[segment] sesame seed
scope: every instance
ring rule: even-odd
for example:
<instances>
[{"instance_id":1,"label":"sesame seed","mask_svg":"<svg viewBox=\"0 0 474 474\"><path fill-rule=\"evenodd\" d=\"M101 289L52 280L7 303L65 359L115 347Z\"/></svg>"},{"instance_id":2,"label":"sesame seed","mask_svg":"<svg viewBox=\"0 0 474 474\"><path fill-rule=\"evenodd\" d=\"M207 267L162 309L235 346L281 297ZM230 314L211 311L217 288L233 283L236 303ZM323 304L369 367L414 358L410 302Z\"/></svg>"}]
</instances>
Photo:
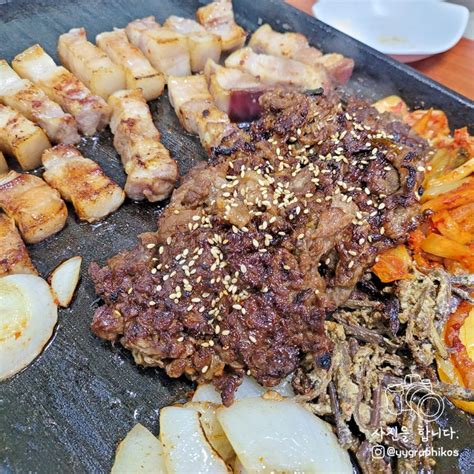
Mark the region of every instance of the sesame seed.
<instances>
[{"instance_id":1,"label":"sesame seed","mask_svg":"<svg viewBox=\"0 0 474 474\"><path fill-rule=\"evenodd\" d=\"M207 372L209 368L207 365L205 366L201 369L201 371L203 374Z\"/></svg>"},{"instance_id":2,"label":"sesame seed","mask_svg":"<svg viewBox=\"0 0 474 474\"><path fill-rule=\"evenodd\" d=\"M177 341L179 342L183 342L184 341L184 337L182 336L178 338Z\"/></svg>"},{"instance_id":3,"label":"sesame seed","mask_svg":"<svg viewBox=\"0 0 474 474\"><path fill-rule=\"evenodd\" d=\"M241 264L240 266L240 270L244 275L247 271L247 269L245 265L243 264Z\"/></svg>"},{"instance_id":4,"label":"sesame seed","mask_svg":"<svg viewBox=\"0 0 474 474\"><path fill-rule=\"evenodd\" d=\"M254 343L258 342L257 341L255 337L251 335L249 335L249 338L250 342Z\"/></svg>"},{"instance_id":5,"label":"sesame seed","mask_svg":"<svg viewBox=\"0 0 474 474\"><path fill-rule=\"evenodd\" d=\"M157 245L153 243L149 243L151 244L147 244L146 247L148 249L152 249Z\"/></svg>"},{"instance_id":6,"label":"sesame seed","mask_svg":"<svg viewBox=\"0 0 474 474\"><path fill-rule=\"evenodd\" d=\"M149 304L149 306L153 306L157 304L156 303L155 301L150 301Z\"/></svg>"}]
</instances>

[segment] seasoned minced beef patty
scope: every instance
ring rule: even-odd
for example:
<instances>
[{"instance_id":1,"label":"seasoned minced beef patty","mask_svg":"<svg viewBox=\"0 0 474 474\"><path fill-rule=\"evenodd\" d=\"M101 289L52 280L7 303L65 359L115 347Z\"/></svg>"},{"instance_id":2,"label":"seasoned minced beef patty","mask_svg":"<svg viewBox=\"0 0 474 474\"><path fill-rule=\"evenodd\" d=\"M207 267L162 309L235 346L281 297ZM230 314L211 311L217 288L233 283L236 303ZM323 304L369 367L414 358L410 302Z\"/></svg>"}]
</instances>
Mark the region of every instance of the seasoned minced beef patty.
<instances>
[{"instance_id":1,"label":"seasoned minced beef patty","mask_svg":"<svg viewBox=\"0 0 474 474\"><path fill-rule=\"evenodd\" d=\"M331 345L324 332L323 322L327 314L347 299L357 282L374 261L379 252L404 240L416 223L418 197L427 145L411 134L407 127L387 116L380 117L377 111L363 101L273 90L261 97L262 118L245 129L237 129L215 150L209 164L198 165L186 177L158 222L158 232L142 235L136 248L113 257L103 269L93 263L89 269L97 290L105 304L96 310L91 327L96 335L108 340L118 340L131 351L139 364L163 367L170 377L187 376L199 382L213 382L221 392L225 404L232 403L234 392L245 372L255 377L259 383L271 387L293 372L308 353L319 366L329 366Z\"/></svg>"}]
</instances>

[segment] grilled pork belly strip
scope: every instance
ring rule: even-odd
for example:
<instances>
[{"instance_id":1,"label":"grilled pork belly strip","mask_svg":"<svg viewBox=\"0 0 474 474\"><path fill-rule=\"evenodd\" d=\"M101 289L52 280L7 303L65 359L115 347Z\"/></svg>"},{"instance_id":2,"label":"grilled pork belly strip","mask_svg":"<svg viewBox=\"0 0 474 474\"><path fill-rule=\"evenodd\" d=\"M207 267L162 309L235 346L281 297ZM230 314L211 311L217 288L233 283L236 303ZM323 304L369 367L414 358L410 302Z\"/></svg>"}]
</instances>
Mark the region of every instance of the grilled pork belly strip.
<instances>
[{"instance_id":1,"label":"grilled pork belly strip","mask_svg":"<svg viewBox=\"0 0 474 474\"><path fill-rule=\"evenodd\" d=\"M133 45L141 49L141 45L142 35L145 31L150 30L161 30L161 25L156 21L154 16L149 16L143 18L134 20L127 25L125 29L129 40Z\"/></svg>"},{"instance_id":2,"label":"grilled pork belly strip","mask_svg":"<svg viewBox=\"0 0 474 474\"><path fill-rule=\"evenodd\" d=\"M293 87L304 90L317 89L321 87L325 90L329 90L331 82L325 68L321 64L309 65L287 58L255 53L252 49L247 47L234 52L225 60L225 66L231 68L236 68L246 72L258 78L262 83L273 86L281 85Z\"/></svg>"},{"instance_id":3,"label":"grilled pork belly strip","mask_svg":"<svg viewBox=\"0 0 474 474\"><path fill-rule=\"evenodd\" d=\"M126 88L131 89L141 88L144 96L147 101L153 100L160 96L164 90L165 82L164 76L153 67L140 49L129 42L125 29L115 29L114 31L100 33L96 38L96 43L109 57L114 63L122 68L125 74L126 84Z\"/></svg>"},{"instance_id":4,"label":"grilled pork belly strip","mask_svg":"<svg viewBox=\"0 0 474 474\"><path fill-rule=\"evenodd\" d=\"M246 39L246 31L235 22L232 4L232 0L217 0L198 9L196 13L197 20L207 31L219 36L221 39L222 51L227 52L233 51L243 46Z\"/></svg>"},{"instance_id":5,"label":"grilled pork belly strip","mask_svg":"<svg viewBox=\"0 0 474 474\"><path fill-rule=\"evenodd\" d=\"M28 174L20 174L13 171L0 177L0 206L9 217L13 218L23 238L26 243L37 243L60 231L65 225L67 217L67 207L57 191L52 188L39 177Z\"/></svg>"},{"instance_id":6,"label":"grilled pork belly strip","mask_svg":"<svg viewBox=\"0 0 474 474\"><path fill-rule=\"evenodd\" d=\"M0 60L0 101L16 110L32 121L38 124L46 133L52 142L71 144L76 143L80 140L75 119L69 114L64 112L58 104L49 99L47 95L30 81L26 79L21 79L5 60Z\"/></svg>"},{"instance_id":7,"label":"grilled pork belly strip","mask_svg":"<svg viewBox=\"0 0 474 474\"><path fill-rule=\"evenodd\" d=\"M168 92L170 101L175 110L180 122L187 131L198 135L203 146L207 151L218 145L222 140L224 136L232 132L233 128L227 115L216 107L208 88L206 78L201 75L195 75L184 77L170 77L168 81Z\"/></svg>"},{"instance_id":8,"label":"grilled pork belly strip","mask_svg":"<svg viewBox=\"0 0 474 474\"><path fill-rule=\"evenodd\" d=\"M136 20L127 25L126 30L128 36L131 42L140 49L154 67L167 77L171 75L180 76L186 76L191 74L190 56L187 37L169 28L162 27L154 20L154 16Z\"/></svg>"},{"instance_id":9,"label":"grilled pork belly strip","mask_svg":"<svg viewBox=\"0 0 474 474\"><path fill-rule=\"evenodd\" d=\"M192 19L188 19L176 16L171 16L165 21L164 26L186 36L190 55L191 72L199 72L203 71L207 61L210 59L217 62L219 61L221 53L221 41L220 37L212 33L206 31L204 27Z\"/></svg>"},{"instance_id":10,"label":"grilled pork belly strip","mask_svg":"<svg viewBox=\"0 0 474 474\"><path fill-rule=\"evenodd\" d=\"M161 367L172 377L185 375L201 383L212 381L220 390L225 403L229 404L244 373L249 373L265 386L274 386L298 367L302 360L317 367L329 367L331 345L325 335L323 323L325 316L347 300L357 282L372 265L378 253L401 242L415 225L419 210L416 193L423 180L421 169L428 152L426 142L411 134L409 127L379 113L365 102L348 98L340 102L335 93L325 96L271 90L261 97L262 117L247 129L236 130L216 148L209 164L202 163L192 170L173 194L170 205L158 219L158 232L142 235L138 247L113 257L103 269L94 263L90 269L97 291L106 303L95 311L92 330L103 339L118 340L132 352L137 363Z\"/></svg>"},{"instance_id":11,"label":"grilled pork belly strip","mask_svg":"<svg viewBox=\"0 0 474 474\"><path fill-rule=\"evenodd\" d=\"M4 214L0 212L0 276L5 276L11 274L38 274L31 261L24 243L17 229L13 220Z\"/></svg>"},{"instance_id":12,"label":"grilled pork belly strip","mask_svg":"<svg viewBox=\"0 0 474 474\"><path fill-rule=\"evenodd\" d=\"M105 101L99 96L93 95L88 88L64 67L56 65L51 57L38 45L34 45L16 56L12 63L13 69L22 77L28 79L42 89L50 99L58 103L61 107L75 118L79 131L86 135L92 135L101 130L109 123L110 110Z\"/></svg>"},{"instance_id":13,"label":"grilled pork belly strip","mask_svg":"<svg viewBox=\"0 0 474 474\"><path fill-rule=\"evenodd\" d=\"M60 35L58 42L58 54L63 65L68 69L94 93L106 99L114 92L126 88L125 75L123 69L115 64L102 50L87 40L86 32L84 28L74 28L67 33Z\"/></svg>"},{"instance_id":14,"label":"grilled pork belly strip","mask_svg":"<svg viewBox=\"0 0 474 474\"><path fill-rule=\"evenodd\" d=\"M92 222L102 219L119 208L125 199L125 193L113 180L106 176L100 166L95 162L82 156L80 152L73 146L59 145L45 151L42 157L42 161L45 168L43 178L50 186L59 191L63 199L72 203L76 212L81 220Z\"/></svg>"},{"instance_id":15,"label":"grilled pork belly strip","mask_svg":"<svg viewBox=\"0 0 474 474\"><path fill-rule=\"evenodd\" d=\"M209 90L217 107L222 111L226 113L233 122L242 122L251 121L258 117L261 111L258 99L267 87L264 85L253 76L236 68L225 68L210 60L208 60L204 73L208 82Z\"/></svg>"},{"instance_id":16,"label":"grilled pork belly strip","mask_svg":"<svg viewBox=\"0 0 474 474\"><path fill-rule=\"evenodd\" d=\"M36 168L41 165L41 155L45 149L51 146L49 141L43 130L14 109L6 105L0 104L0 150L15 157L24 170L30 170Z\"/></svg>"},{"instance_id":17,"label":"grilled pork belly strip","mask_svg":"<svg viewBox=\"0 0 474 474\"><path fill-rule=\"evenodd\" d=\"M354 66L354 62L351 58L347 58L337 53L326 54L324 55L317 49L310 46L306 37L299 33L290 32L280 33L273 30L269 24L263 25L254 32L249 42L248 46L257 53L283 57L301 62L310 65L322 64L327 70L330 76L337 84L345 84L349 79L352 74Z\"/></svg>"},{"instance_id":18,"label":"grilled pork belly strip","mask_svg":"<svg viewBox=\"0 0 474 474\"><path fill-rule=\"evenodd\" d=\"M153 202L165 199L172 191L178 177L178 168L176 163L171 157L169 152L160 142L160 134L153 122L149 108L140 89L119 91L111 95L108 101L112 109L112 115L110 127L114 136L114 146L121 157L127 177L125 192L131 199L138 200L146 199Z\"/></svg>"}]
</instances>

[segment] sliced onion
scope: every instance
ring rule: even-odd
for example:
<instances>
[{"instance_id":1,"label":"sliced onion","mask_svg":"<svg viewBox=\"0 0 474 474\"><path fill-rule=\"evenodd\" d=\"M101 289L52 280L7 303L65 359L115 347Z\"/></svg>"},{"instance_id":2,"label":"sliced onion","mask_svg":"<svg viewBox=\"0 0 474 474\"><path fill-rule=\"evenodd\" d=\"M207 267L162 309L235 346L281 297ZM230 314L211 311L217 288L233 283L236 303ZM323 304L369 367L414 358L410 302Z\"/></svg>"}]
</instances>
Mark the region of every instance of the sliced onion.
<instances>
[{"instance_id":1,"label":"sliced onion","mask_svg":"<svg viewBox=\"0 0 474 474\"><path fill-rule=\"evenodd\" d=\"M200 415L200 423L206 438L212 447L223 460L228 463L235 457L235 454L232 447L227 438L216 416L216 410L222 406L214 403L206 402L191 402L184 405L187 407L192 408L198 411Z\"/></svg>"},{"instance_id":2,"label":"sliced onion","mask_svg":"<svg viewBox=\"0 0 474 474\"><path fill-rule=\"evenodd\" d=\"M163 449L159 440L148 430L140 424L137 424L127 435L118 446L113 467L110 474L126 474L135 473L166 474L166 470L163 457Z\"/></svg>"},{"instance_id":3,"label":"sliced onion","mask_svg":"<svg viewBox=\"0 0 474 474\"><path fill-rule=\"evenodd\" d=\"M214 451L206 439L200 424L198 411L192 408L182 407L166 407L161 410L160 415L160 438L163 445L165 463L168 474L206 473L221 474L227 474L228 471L224 462Z\"/></svg>"},{"instance_id":4,"label":"sliced onion","mask_svg":"<svg viewBox=\"0 0 474 474\"><path fill-rule=\"evenodd\" d=\"M290 378L285 379L277 386L270 388L266 388L257 383L253 377L244 376L242 383L237 389L235 395L235 400L239 400L250 397L259 397L269 390L275 391L284 397L290 397L294 396L294 392L292 388ZM199 386L198 387L193 396L192 401L208 401L208 402L221 404L222 402L221 397L212 384L204 384Z\"/></svg>"},{"instance_id":5,"label":"sliced onion","mask_svg":"<svg viewBox=\"0 0 474 474\"><path fill-rule=\"evenodd\" d=\"M11 275L0 278L0 380L10 377L24 368L38 356L51 337L57 321L57 309L52 292L48 284L37 275Z\"/></svg>"},{"instance_id":6,"label":"sliced onion","mask_svg":"<svg viewBox=\"0 0 474 474\"><path fill-rule=\"evenodd\" d=\"M222 404L221 396L212 384L203 384L198 386L192 398L192 402L209 402L218 404Z\"/></svg>"},{"instance_id":7,"label":"sliced onion","mask_svg":"<svg viewBox=\"0 0 474 474\"><path fill-rule=\"evenodd\" d=\"M52 273L50 277L51 286L54 293L60 306L65 307L69 306L70 302L71 302L80 277L80 272L82 260L82 257L77 256L69 259L60 264Z\"/></svg>"},{"instance_id":8,"label":"sliced onion","mask_svg":"<svg viewBox=\"0 0 474 474\"><path fill-rule=\"evenodd\" d=\"M248 398L236 402L228 408L217 409L217 417L245 471L252 472L321 472L352 473L352 465L347 451L341 448L336 437L328 424L315 416L298 403L288 399L278 401L259 398Z\"/></svg>"}]
</instances>

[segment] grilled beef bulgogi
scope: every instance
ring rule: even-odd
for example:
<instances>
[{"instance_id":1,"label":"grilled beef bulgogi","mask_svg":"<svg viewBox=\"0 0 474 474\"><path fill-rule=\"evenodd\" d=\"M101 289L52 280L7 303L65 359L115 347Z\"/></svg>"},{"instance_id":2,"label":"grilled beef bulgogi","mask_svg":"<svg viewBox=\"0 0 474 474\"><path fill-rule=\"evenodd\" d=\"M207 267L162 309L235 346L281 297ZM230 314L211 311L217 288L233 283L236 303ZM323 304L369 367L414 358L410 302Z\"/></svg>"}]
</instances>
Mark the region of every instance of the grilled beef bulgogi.
<instances>
[{"instance_id":1,"label":"grilled beef bulgogi","mask_svg":"<svg viewBox=\"0 0 474 474\"><path fill-rule=\"evenodd\" d=\"M131 351L139 364L163 367L170 377L187 376L199 382L213 381L221 392L224 403L230 404L243 373L252 374L260 384L271 387L293 372L304 358L323 368L330 366L331 343L324 331L324 319L349 297L359 279L374 262L377 254L405 239L408 231L416 226L419 210L417 203L427 151L425 142L411 134L408 128L387 115L382 116L365 102L356 99L322 95L319 90L302 93L274 90L261 96L262 118L247 127L237 128L214 150L209 164L200 164L187 175L158 222L158 232L141 235L137 248L112 257L104 268L92 263L90 270L97 291L105 303L96 310L91 328L97 335L111 341L118 340Z\"/></svg>"}]
</instances>

